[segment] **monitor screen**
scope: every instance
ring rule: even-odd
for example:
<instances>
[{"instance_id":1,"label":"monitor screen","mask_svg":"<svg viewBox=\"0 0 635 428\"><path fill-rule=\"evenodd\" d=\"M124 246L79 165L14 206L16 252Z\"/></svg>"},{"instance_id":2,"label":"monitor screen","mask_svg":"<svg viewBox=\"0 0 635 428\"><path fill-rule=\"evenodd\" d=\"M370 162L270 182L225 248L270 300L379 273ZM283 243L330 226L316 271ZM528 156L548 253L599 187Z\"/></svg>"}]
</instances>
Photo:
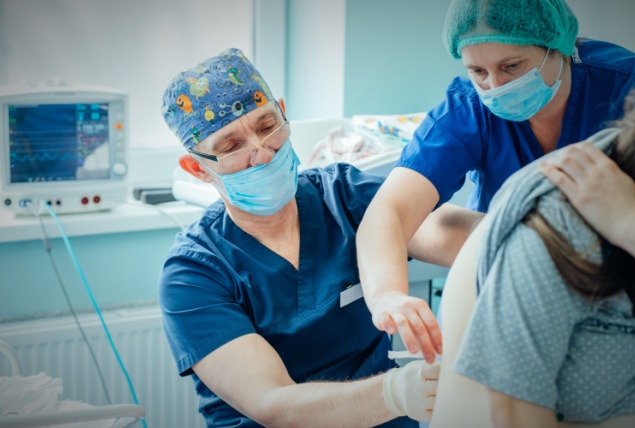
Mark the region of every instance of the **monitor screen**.
<instances>
[{"instance_id":1,"label":"monitor screen","mask_svg":"<svg viewBox=\"0 0 635 428\"><path fill-rule=\"evenodd\" d=\"M52 104L8 105L8 114L10 171L10 183L42 182L108 179L110 175L110 160L108 103L79 103L77 104Z\"/></svg>"}]
</instances>

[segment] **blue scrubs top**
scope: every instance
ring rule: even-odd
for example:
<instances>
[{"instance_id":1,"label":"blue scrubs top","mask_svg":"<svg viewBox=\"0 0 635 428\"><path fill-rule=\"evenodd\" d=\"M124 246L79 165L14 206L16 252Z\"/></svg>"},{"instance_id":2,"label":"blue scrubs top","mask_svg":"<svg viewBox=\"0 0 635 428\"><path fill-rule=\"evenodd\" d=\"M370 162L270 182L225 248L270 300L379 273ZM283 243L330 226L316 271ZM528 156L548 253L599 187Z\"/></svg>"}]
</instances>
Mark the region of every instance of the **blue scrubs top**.
<instances>
[{"instance_id":1,"label":"blue scrubs top","mask_svg":"<svg viewBox=\"0 0 635 428\"><path fill-rule=\"evenodd\" d=\"M252 333L259 334L278 352L294 382L350 380L367 377L387 370L395 364L387 358L390 342L388 335L374 328L370 314L362 297L340 308L340 292L360 282L357 266L355 237L358 226L367 207L383 179L360 171L348 164L334 164L324 169L313 169L300 172L296 196L300 225L300 247L299 270L236 226L226 212L224 204L220 201L210 206L199 221L178 235L160 274L159 298L163 313L165 331L181 376L192 375L200 401L200 410L210 427L255 427L259 425L238 412L220 399L193 373L191 367L207 355L235 338ZM398 418L383 426L418 427L417 422L407 418Z\"/></svg>"},{"instance_id":2,"label":"blue scrubs top","mask_svg":"<svg viewBox=\"0 0 635 428\"><path fill-rule=\"evenodd\" d=\"M490 112L481 102L470 80L464 76L453 79L448 88L445 100L430 112L416 131L413 139L403 150L397 166L405 167L421 173L434 184L440 196L439 206L446 202L463 186L467 172L475 185L467 207L482 212L487 212L492 197L510 175L544 154L538 143L528 122L513 122L502 119ZM572 84L557 148L584 140L606 126L607 122L621 118L625 96L635 85L635 54L625 49L609 43L584 39L580 39L571 63Z\"/></svg>"}]
</instances>

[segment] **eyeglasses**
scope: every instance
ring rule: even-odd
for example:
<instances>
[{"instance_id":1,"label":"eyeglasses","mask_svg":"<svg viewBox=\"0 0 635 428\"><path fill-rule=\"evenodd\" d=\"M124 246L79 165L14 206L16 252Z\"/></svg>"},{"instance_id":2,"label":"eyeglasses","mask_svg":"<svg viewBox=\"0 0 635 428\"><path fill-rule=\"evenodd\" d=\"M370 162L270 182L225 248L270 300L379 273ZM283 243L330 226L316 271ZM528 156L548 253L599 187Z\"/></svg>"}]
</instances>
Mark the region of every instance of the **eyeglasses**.
<instances>
[{"instance_id":1,"label":"eyeglasses","mask_svg":"<svg viewBox=\"0 0 635 428\"><path fill-rule=\"evenodd\" d=\"M282 117L276 116L274 122L270 124L266 123L263 128L256 131L259 141L257 145L249 142L244 138L233 139L227 143L224 143L219 146L228 148L222 151L227 154L219 155L215 155L203 153L192 149L187 150L191 153L206 159L221 163L228 169L235 170L243 166L248 164L250 156L255 153L257 148L266 148L273 151L279 150L289 136L289 122L280 110Z\"/></svg>"}]
</instances>

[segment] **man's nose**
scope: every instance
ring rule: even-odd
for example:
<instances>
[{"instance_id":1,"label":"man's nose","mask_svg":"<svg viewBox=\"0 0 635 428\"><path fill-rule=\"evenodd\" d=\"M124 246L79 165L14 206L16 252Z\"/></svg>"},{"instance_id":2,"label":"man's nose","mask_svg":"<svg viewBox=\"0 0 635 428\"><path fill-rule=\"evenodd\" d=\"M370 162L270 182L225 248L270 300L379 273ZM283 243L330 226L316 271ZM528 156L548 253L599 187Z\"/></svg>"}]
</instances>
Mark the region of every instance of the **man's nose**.
<instances>
[{"instance_id":1,"label":"man's nose","mask_svg":"<svg viewBox=\"0 0 635 428\"><path fill-rule=\"evenodd\" d=\"M262 143L259 139L250 150L250 165L253 166L269 163L272 159L275 154L275 152L264 145Z\"/></svg>"}]
</instances>

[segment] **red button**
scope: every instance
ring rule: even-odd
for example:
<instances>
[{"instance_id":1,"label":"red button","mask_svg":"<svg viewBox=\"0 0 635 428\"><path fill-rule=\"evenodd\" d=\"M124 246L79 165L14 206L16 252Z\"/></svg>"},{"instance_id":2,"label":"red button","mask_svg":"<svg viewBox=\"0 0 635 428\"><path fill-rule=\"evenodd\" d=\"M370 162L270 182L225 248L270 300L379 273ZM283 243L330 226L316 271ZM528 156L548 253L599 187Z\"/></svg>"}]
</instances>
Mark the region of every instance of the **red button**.
<instances>
[{"instance_id":1,"label":"red button","mask_svg":"<svg viewBox=\"0 0 635 428\"><path fill-rule=\"evenodd\" d=\"M89 203L89 199L88 197L84 197L81 199L81 203L84 205L87 205Z\"/></svg>"},{"instance_id":2,"label":"red button","mask_svg":"<svg viewBox=\"0 0 635 428\"><path fill-rule=\"evenodd\" d=\"M93 197L93 202L96 204L100 203L101 199L100 196L97 195Z\"/></svg>"}]
</instances>

